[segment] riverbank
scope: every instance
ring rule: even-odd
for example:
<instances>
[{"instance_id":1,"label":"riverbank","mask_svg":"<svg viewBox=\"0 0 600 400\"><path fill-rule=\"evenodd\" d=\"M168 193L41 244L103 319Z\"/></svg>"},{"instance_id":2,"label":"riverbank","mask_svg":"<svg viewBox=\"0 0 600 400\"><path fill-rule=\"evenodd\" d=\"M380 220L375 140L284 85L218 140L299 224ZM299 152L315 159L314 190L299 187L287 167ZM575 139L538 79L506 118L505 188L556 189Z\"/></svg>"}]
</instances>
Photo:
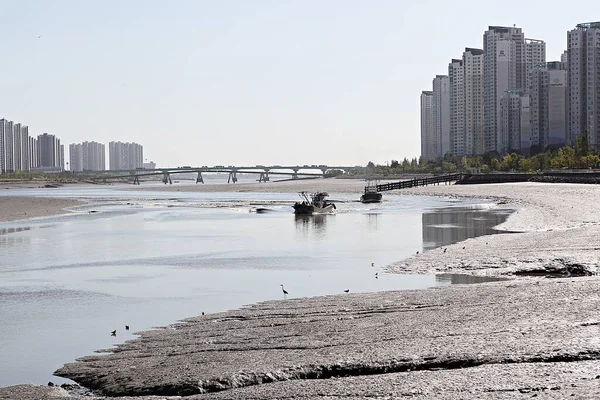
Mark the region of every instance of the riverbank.
<instances>
[{"instance_id":1,"label":"riverbank","mask_svg":"<svg viewBox=\"0 0 600 400\"><path fill-rule=\"evenodd\" d=\"M68 213L68 208L86 204L80 200L67 199L62 199L47 197L26 197L0 196L0 222L14 221L40 217L44 217Z\"/></svg>"},{"instance_id":2,"label":"riverbank","mask_svg":"<svg viewBox=\"0 0 600 400\"><path fill-rule=\"evenodd\" d=\"M506 399L524 396L542 398L598 398L600 394L600 350L598 276L568 277L566 272L593 273L600 258L596 246L600 225L599 187L588 185L521 184L463 186L443 185L402 191L407 195L437 195L453 197L475 197L495 200L499 207L514 207L519 210L498 228L516 233L483 237L419 254L390 268L403 273L449 272L512 276L534 266L534 278L421 290L342 295L266 302L237 310L192 318L167 328L140 333L142 338L122 344L107 354L83 358L60 369L56 374L74 379L109 396L190 395L189 399L249 399L285 397L303 399L320 397L383 398L402 397L448 399ZM24 386L0 389L0 398L40 398L44 395L65 397L61 389ZM561 279L542 279L550 266Z\"/></svg>"}]
</instances>

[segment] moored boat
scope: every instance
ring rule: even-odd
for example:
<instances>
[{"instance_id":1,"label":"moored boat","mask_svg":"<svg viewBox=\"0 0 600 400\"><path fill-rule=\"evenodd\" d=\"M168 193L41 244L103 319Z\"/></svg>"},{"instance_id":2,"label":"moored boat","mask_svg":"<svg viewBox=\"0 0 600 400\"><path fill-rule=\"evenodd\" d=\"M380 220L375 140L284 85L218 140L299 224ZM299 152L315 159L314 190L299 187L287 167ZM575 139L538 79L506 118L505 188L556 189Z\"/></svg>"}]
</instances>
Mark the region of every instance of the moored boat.
<instances>
[{"instance_id":1,"label":"moored boat","mask_svg":"<svg viewBox=\"0 0 600 400\"><path fill-rule=\"evenodd\" d=\"M360 201L363 203L374 203L382 201L382 193L378 192L377 187L377 181L367 180L366 183L367 183L364 189L364 193L361 196Z\"/></svg>"},{"instance_id":2,"label":"moored boat","mask_svg":"<svg viewBox=\"0 0 600 400\"><path fill-rule=\"evenodd\" d=\"M309 194L305 192L301 192L300 195L303 200L302 202L296 202L293 206L295 214L302 215L323 214L332 213L336 208L335 204L330 202L325 199L328 197L328 193L324 192L319 192L312 194L309 199Z\"/></svg>"}]
</instances>

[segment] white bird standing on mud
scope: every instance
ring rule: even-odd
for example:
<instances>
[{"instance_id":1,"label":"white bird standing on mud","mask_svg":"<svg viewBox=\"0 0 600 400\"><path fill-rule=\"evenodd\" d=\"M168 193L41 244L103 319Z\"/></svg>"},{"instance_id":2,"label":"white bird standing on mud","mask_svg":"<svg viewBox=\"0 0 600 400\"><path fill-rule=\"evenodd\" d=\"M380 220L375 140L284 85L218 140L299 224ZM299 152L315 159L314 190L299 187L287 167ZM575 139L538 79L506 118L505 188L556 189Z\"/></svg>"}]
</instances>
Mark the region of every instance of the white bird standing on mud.
<instances>
[{"instance_id":1,"label":"white bird standing on mud","mask_svg":"<svg viewBox=\"0 0 600 400\"><path fill-rule=\"evenodd\" d=\"M279 285L281 286L283 294L284 294L284 299L288 294L288 293L284 288L283 284Z\"/></svg>"}]
</instances>

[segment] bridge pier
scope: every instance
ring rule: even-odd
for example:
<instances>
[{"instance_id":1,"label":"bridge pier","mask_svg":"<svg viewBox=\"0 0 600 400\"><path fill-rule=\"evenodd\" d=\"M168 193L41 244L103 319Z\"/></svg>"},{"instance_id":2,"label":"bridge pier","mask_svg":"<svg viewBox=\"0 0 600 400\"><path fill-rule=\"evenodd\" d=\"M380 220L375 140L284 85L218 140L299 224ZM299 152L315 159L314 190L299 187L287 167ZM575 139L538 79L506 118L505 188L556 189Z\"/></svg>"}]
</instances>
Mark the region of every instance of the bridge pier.
<instances>
[{"instance_id":1,"label":"bridge pier","mask_svg":"<svg viewBox=\"0 0 600 400\"><path fill-rule=\"evenodd\" d=\"M164 172L162 182L165 184L170 183L168 184L172 184L171 177L170 179L170 174L168 172Z\"/></svg>"},{"instance_id":2,"label":"bridge pier","mask_svg":"<svg viewBox=\"0 0 600 400\"><path fill-rule=\"evenodd\" d=\"M236 172L234 169L232 172L231 170L229 174L228 183L232 182L235 183L237 182L237 180Z\"/></svg>"},{"instance_id":3,"label":"bridge pier","mask_svg":"<svg viewBox=\"0 0 600 400\"><path fill-rule=\"evenodd\" d=\"M268 182L270 180L269 177L268 171L265 171L260 173L259 182Z\"/></svg>"},{"instance_id":4,"label":"bridge pier","mask_svg":"<svg viewBox=\"0 0 600 400\"><path fill-rule=\"evenodd\" d=\"M196 184L199 183L199 182L204 184L204 183L201 171L198 171L197 179L196 180Z\"/></svg>"}]
</instances>

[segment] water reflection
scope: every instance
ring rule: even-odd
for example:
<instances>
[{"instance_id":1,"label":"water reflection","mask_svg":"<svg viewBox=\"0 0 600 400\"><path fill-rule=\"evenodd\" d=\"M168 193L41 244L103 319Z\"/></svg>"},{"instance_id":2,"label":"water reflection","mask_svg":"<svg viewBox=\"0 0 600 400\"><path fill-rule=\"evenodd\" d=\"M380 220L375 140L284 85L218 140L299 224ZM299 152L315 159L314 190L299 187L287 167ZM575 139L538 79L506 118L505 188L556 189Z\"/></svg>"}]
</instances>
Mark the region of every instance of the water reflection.
<instances>
[{"instance_id":1,"label":"water reflection","mask_svg":"<svg viewBox=\"0 0 600 400\"><path fill-rule=\"evenodd\" d=\"M28 225L23 227L0 228L0 248L11 248L9 247L21 248L22 247L30 242L30 238L21 236L11 236L11 234L32 230Z\"/></svg>"},{"instance_id":2,"label":"water reflection","mask_svg":"<svg viewBox=\"0 0 600 400\"><path fill-rule=\"evenodd\" d=\"M4 228L0 228L0 236L9 234L17 232L27 231L31 230L31 227L27 226L23 227L16 227Z\"/></svg>"},{"instance_id":3,"label":"water reflection","mask_svg":"<svg viewBox=\"0 0 600 400\"><path fill-rule=\"evenodd\" d=\"M316 237L324 237L326 230L326 221L329 215L323 214L316 214L314 215L295 215L295 219L296 229L302 232L305 236L312 232Z\"/></svg>"},{"instance_id":4,"label":"water reflection","mask_svg":"<svg viewBox=\"0 0 600 400\"><path fill-rule=\"evenodd\" d=\"M475 276L463 274L439 274L435 276L436 283L443 285L448 284L473 284L489 282L504 281L509 280L506 278L483 276Z\"/></svg>"},{"instance_id":5,"label":"water reflection","mask_svg":"<svg viewBox=\"0 0 600 400\"><path fill-rule=\"evenodd\" d=\"M505 209L499 210L461 208L448 208L422 213L422 222L423 246L424 250L428 250L438 247L453 244L470 238L497 233L506 233L506 231L500 231L493 228L499 224L503 223L513 211Z\"/></svg>"},{"instance_id":6,"label":"water reflection","mask_svg":"<svg viewBox=\"0 0 600 400\"><path fill-rule=\"evenodd\" d=\"M368 213L367 215L366 213L367 219L367 225L369 230L372 231L376 231L378 228L378 222L379 214L377 213Z\"/></svg>"}]
</instances>

